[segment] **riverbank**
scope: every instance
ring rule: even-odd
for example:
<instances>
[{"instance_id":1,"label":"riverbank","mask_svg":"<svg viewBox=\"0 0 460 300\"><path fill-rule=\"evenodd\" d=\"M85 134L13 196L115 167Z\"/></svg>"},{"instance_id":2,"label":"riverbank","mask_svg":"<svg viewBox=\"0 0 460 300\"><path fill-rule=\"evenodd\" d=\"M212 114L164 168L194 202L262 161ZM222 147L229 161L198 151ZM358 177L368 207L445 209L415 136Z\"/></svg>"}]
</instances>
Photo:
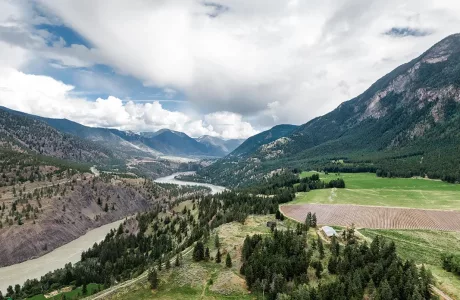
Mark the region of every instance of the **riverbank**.
<instances>
[{"instance_id":1,"label":"riverbank","mask_svg":"<svg viewBox=\"0 0 460 300\"><path fill-rule=\"evenodd\" d=\"M181 185L202 186L210 188L212 192L212 194L220 193L226 190L228 190L224 187L206 183L202 183L189 181L184 181L176 179L177 176L182 175L192 175L196 173L194 172L179 172L171 175L156 179L155 182L160 183L164 183Z\"/></svg>"},{"instance_id":2,"label":"riverbank","mask_svg":"<svg viewBox=\"0 0 460 300\"><path fill-rule=\"evenodd\" d=\"M22 284L28 279L39 278L49 272L62 267L67 263L75 263L79 261L81 257L81 253L92 247L94 243L102 241L111 229L116 229L126 219L122 219L102 226L89 231L85 234L74 240L38 258L29 260L24 262L9 266L0 268L0 289L4 294L9 285Z\"/></svg>"}]
</instances>

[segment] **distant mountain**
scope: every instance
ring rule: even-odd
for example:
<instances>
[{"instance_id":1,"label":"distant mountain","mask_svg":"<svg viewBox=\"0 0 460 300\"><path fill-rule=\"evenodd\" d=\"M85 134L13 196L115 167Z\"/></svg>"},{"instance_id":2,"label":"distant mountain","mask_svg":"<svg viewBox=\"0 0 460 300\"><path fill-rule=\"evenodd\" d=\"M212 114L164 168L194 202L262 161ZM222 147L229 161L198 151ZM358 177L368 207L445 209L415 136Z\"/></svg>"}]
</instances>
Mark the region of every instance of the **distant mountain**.
<instances>
[{"instance_id":1,"label":"distant mountain","mask_svg":"<svg viewBox=\"0 0 460 300\"><path fill-rule=\"evenodd\" d=\"M299 127L294 125L282 124L284 125L277 125L270 129L255 135L249 138L245 141L230 154L230 156L238 157L243 156L249 155L256 151L262 145L270 143L280 138L287 136Z\"/></svg>"},{"instance_id":2,"label":"distant mountain","mask_svg":"<svg viewBox=\"0 0 460 300\"><path fill-rule=\"evenodd\" d=\"M0 107L0 146L2 150L9 150L37 154L75 161L84 162L106 162L117 157L111 150L98 144L78 137L73 135L61 132L50 126L46 123L35 118Z\"/></svg>"},{"instance_id":3,"label":"distant mountain","mask_svg":"<svg viewBox=\"0 0 460 300\"><path fill-rule=\"evenodd\" d=\"M192 155L197 156L222 156L221 153L216 153L215 149L209 149L203 144L190 137L184 133L174 131L170 130L161 130L152 136L145 139L145 144L152 148L157 150L165 154L177 155L182 156L188 156Z\"/></svg>"},{"instance_id":4,"label":"distant mountain","mask_svg":"<svg viewBox=\"0 0 460 300\"><path fill-rule=\"evenodd\" d=\"M232 177L242 181L248 178L256 178L267 172L281 167L326 168L333 170L360 170L377 171L386 176L410 176L417 175L453 181L460 181L460 112L460 33L446 38L412 61L402 65L380 79L361 95L344 103L328 114L318 117L299 127L283 138L269 140L254 151L241 151L250 155L240 156L238 150L244 148L249 139L229 156L234 160L226 158L204 170L201 174L213 179L218 183Z\"/></svg>"},{"instance_id":5,"label":"distant mountain","mask_svg":"<svg viewBox=\"0 0 460 300\"><path fill-rule=\"evenodd\" d=\"M167 129L162 129L155 132L146 132L136 133L129 131L123 131L115 129L90 127L65 119L59 119L47 118L28 114L12 110L5 108L8 112L21 116L38 120L44 122L59 131L76 136L80 138L94 142L102 146L110 149L120 157L129 158L134 156L149 157L154 157L162 155L185 156L220 157L224 156L232 150L235 140L225 141L225 147L219 144L214 144L194 139L184 133Z\"/></svg>"},{"instance_id":6,"label":"distant mountain","mask_svg":"<svg viewBox=\"0 0 460 300\"><path fill-rule=\"evenodd\" d=\"M165 129L161 129L155 132L140 132L139 134L144 137L151 138L152 138L166 132L168 132L172 133L181 137L185 137L187 136L185 133L168 129L164 128Z\"/></svg>"},{"instance_id":7,"label":"distant mountain","mask_svg":"<svg viewBox=\"0 0 460 300\"><path fill-rule=\"evenodd\" d=\"M208 136L210 135L206 135L195 139L201 143L206 145L207 147L211 149L216 148L221 150L222 156L223 156L230 153L231 152L239 146L246 140L242 139L229 139L227 140L216 137Z\"/></svg>"}]
</instances>

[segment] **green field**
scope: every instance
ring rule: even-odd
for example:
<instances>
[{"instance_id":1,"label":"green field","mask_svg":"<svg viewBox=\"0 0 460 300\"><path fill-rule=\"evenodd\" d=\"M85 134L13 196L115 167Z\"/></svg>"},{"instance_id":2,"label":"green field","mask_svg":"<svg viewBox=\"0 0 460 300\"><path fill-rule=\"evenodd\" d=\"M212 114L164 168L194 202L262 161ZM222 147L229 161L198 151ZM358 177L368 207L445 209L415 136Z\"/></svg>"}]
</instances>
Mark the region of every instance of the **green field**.
<instances>
[{"instance_id":1,"label":"green field","mask_svg":"<svg viewBox=\"0 0 460 300\"><path fill-rule=\"evenodd\" d=\"M437 286L452 297L456 299L460 299L460 277L446 271L442 269L441 262L441 253L445 251L454 252L460 252L460 232L454 232L435 231L425 230L386 230L360 229L359 232L368 238L372 239L379 235L392 240L396 243L398 254L404 259L412 260L419 264L424 264L427 268L431 270L437 282Z\"/></svg>"},{"instance_id":2,"label":"green field","mask_svg":"<svg viewBox=\"0 0 460 300\"><path fill-rule=\"evenodd\" d=\"M440 181L430 180L419 178L381 178L372 173L358 173L328 174L320 173L320 179L327 181L340 177L344 179L346 185L346 189L329 189L315 190L305 193L298 193L296 199L290 204L311 203L334 204L348 204L367 205L420 208L433 209L460 210L460 184L451 184ZM300 177L310 176L314 172L303 172Z\"/></svg>"}]
</instances>

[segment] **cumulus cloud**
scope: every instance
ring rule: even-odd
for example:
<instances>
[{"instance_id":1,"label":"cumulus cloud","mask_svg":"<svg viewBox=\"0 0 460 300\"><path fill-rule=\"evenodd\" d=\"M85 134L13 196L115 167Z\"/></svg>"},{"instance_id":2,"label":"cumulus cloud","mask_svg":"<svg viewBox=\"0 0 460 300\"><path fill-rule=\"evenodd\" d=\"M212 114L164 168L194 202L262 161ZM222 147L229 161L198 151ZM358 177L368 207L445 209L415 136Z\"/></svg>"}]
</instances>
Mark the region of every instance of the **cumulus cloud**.
<instances>
[{"instance_id":1,"label":"cumulus cloud","mask_svg":"<svg viewBox=\"0 0 460 300\"><path fill-rule=\"evenodd\" d=\"M456 30L460 24L460 4L454 0L433 2L427 0L351 1L263 1L225 0L209 2L197 1L103 1L39 0L50 10L91 42L105 61L119 70L140 78L146 84L169 86L184 93L198 111L206 113L225 110L241 114L265 126L280 122L302 123L315 116L326 112L351 96L356 96L391 69L420 54L437 41ZM269 105L282 102L281 108L273 115ZM344 79L350 88L344 88Z\"/></svg>"},{"instance_id":2,"label":"cumulus cloud","mask_svg":"<svg viewBox=\"0 0 460 300\"><path fill-rule=\"evenodd\" d=\"M121 102L117 117L106 121L114 126L145 128L159 126L152 113L146 115L145 111L154 111L163 116L164 122L175 128L184 128L195 135L203 134L237 136L237 130L248 134L252 128L265 128L280 123L303 123L334 108L342 102L356 96L389 71L419 55L435 43L460 28L460 3L456 0L433 1L429 0L390 0L386 1L346 0L342 1L328 0L299 1L295 0L223 0L215 1L187 0L156 1L88 0L37 0L41 15L32 10L28 1L0 1L0 66L4 51L1 42L14 48L14 61L12 67L18 69L32 56L47 60L56 67L89 68L98 64L108 65L120 74L134 76L146 85L162 88L167 98L182 94L194 112L165 112L160 103L133 104ZM64 24L77 32L88 41L88 45L72 45L44 30L37 30L33 25L40 23ZM94 103L78 97L75 101L86 101L91 109L95 109L110 99L99 99ZM117 87L98 79L93 84L115 91ZM82 80L77 83L92 89L91 82ZM129 119L133 126L122 122ZM234 121L226 123L221 118ZM176 117L178 126L173 124Z\"/></svg>"},{"instance_id":3,"label":"cumulus cloud","mask_svg":"<svg viewBox=\"0 0 460 300\"><path fill-rule=\"evenodd\" d=\"M138 104L131 101L126 103L115 97L111 96L106 99L99 98L95 101L90 101L84 98L73 97L71 93L74 87L63 83L47 76L40 76L23 73L12 68L1 67L0 72L0 105L13 109L46 117L61 118L66 118L89 126L100 127L118 128L123 130L144 131L154 131L165 128L181 131L195 137L205 135L218 136L224 138L246 138L258 132L248 123L243 121L241 115L228 112L221 112L204 116L205 121L194 118L182 112L165 110L158 101Z\"/></svg>"}]
</instances>

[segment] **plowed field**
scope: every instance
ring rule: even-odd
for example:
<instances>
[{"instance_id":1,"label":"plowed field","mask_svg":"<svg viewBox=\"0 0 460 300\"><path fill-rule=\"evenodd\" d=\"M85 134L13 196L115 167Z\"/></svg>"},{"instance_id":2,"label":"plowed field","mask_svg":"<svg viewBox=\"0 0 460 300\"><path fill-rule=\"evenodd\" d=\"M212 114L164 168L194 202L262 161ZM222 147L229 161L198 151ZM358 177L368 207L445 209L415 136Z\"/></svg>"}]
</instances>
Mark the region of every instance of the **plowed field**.
<instances>
[{"instance_id":1,"label":"plowed field","mask_svg":"<svg viewBox=\"0 0 460 300\"><path fill-rule=\"evenodd\" d=\"M302 204L298 205L284 205L279 208L285 215L298 221L304 221L308 212L316 213L318 224L331 225L348 226L352 224L359 228L390 229L425 229L455 231L460 231L460 211L433 210L404 208L386 207L334 204L330 205L326 204Z\"/></svg>"}]
</instances>

